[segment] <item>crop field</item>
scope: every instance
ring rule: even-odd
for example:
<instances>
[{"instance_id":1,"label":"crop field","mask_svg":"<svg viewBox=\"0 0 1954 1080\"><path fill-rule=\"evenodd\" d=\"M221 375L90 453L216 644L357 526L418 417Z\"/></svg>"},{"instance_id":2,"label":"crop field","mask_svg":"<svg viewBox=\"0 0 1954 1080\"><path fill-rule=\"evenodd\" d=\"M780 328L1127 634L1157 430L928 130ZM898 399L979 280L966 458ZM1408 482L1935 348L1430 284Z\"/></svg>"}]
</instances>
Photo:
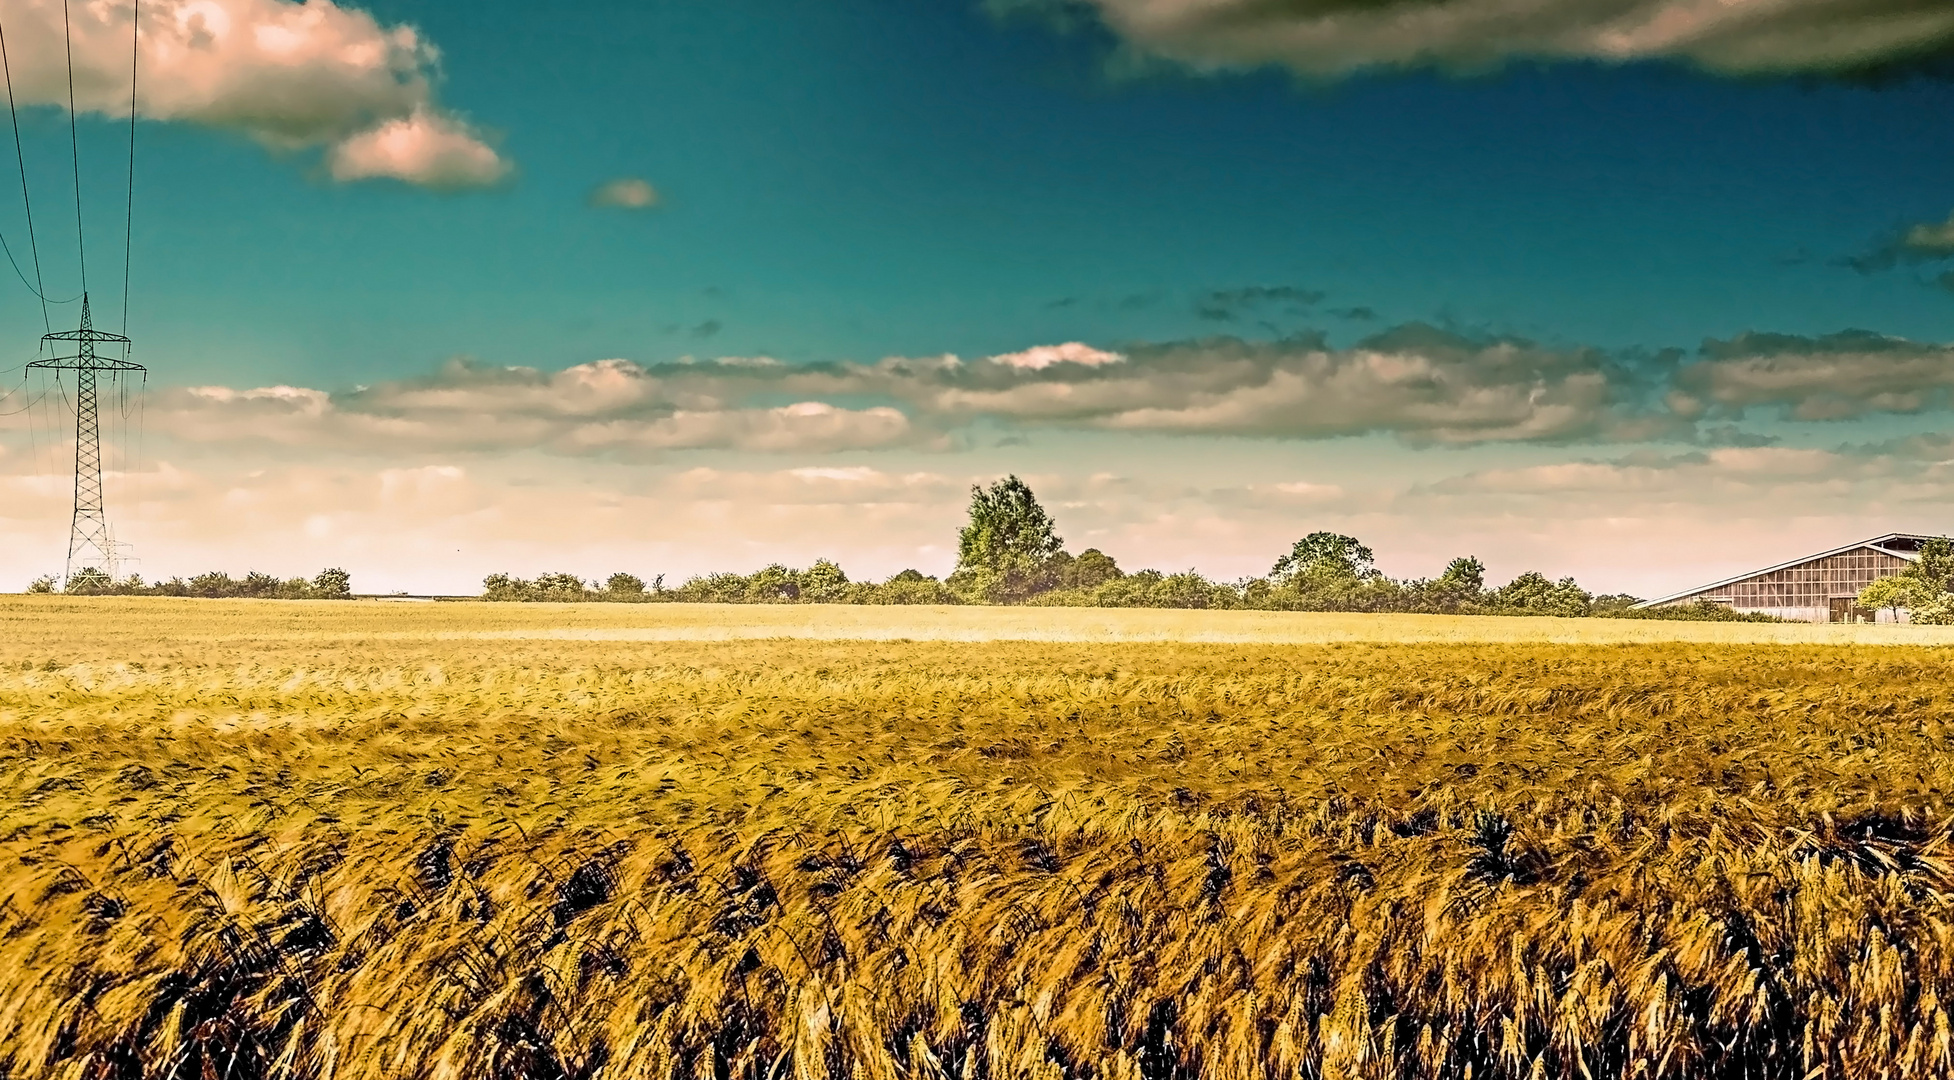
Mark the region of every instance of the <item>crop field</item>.
<instances>
[{"instance_id":1,"label":"crop field","mask_svg":"<svg viewBox=\"0 0 1954 1080\"><path fill-rule=\"evenodd\" d=\"M0 618L0 1079L819 1078L1728 1078L1954 1077L1954 654L1927 628L996 609L908 611L590 606L7 598Z\"/></svg>"}]
</instances>

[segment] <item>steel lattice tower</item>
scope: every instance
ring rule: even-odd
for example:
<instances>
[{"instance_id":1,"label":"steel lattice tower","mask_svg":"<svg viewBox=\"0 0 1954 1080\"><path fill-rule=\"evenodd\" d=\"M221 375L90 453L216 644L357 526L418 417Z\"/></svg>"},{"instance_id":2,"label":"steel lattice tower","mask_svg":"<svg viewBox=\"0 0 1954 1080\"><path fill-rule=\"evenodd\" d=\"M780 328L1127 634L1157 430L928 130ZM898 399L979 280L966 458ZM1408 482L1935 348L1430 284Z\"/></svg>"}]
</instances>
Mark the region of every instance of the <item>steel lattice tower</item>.
<instances>
[{"instance_id":1,"label":"steel lattice tower","mask_svg":"<svg viewBox=\"0 0 1954 1080\"><path fill-rule=\"evenodd\" d=\"M121 345L126 353L130 338L93 329L88 297L83 294L79 330L46 334L42 340L59 351L62 345L73 342L74 354L33 361L26 366L31 370L74 371L77 377L74 506L66 570L70 580L78 569L93 570L115 577L117 558L105 511L97 390L97 373L146 372L142 366L125 360L97 356L97 344Z\"/></svg>"}]
</instances>

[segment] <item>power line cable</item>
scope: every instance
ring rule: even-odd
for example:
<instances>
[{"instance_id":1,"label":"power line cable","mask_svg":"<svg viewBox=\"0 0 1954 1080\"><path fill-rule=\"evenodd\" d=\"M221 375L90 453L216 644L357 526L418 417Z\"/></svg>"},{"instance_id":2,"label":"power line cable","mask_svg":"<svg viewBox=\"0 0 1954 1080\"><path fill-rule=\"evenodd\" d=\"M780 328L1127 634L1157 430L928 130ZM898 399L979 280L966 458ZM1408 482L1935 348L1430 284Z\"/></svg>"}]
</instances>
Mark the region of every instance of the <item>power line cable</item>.
<instances>
[{"instance_id":1,"label":"power line cable","mask_svg":"<svg viewBox=\"0 0 1954 1080\"><path fill-rule=\"evenodd\" d=\"M83 294L87 292L87 283L82 205L82 193L79 169L78 137L74 89L74 68L72 58L72 35L69 18L69 0L63 0L64 30L64 44L67 60L68 94L70 110L71 148L74 177L79 267Z\"/></svg>"},{"instance_id":2,"label":"power line cable","mask_svg":"<svg viewBox=\"0 0 1954 1080\"><path fill-rule=\"evenodd\" d=\"M127 336L132 242L133 195L137 109L137 66L139 38L140 0L134 0L132 19L131 76L131 90L129 116L128 175L127 205L125 211L125 269L121 332ZM127 346L123 359L127 359Z\"/></svg>"},{"instance_id":3,"label":"power line cable","mask_svg":"<svg viewBox=\"0 0 1954 1080\"><path fill-rule=\"evenodd\" d=\"M18 370L21 376L18 388L10 384L5 394L0 394L0 402L4 402L12 398L18 393L22 397L23 403L20 408L0 411L0 416L9 416L20 415L32 407L34 403L28 391L28 381L27 372L24 366Z\"/></svg>"},{"instance_id":4,"label":"power line cable","mask_svg":"<svg viewBox=\"0 0 1954 1080\"><path fill-rule=\"evenodd\" d=\"M45 297L26 277L22 271L3 235L0 235L0 249L4 251L9 262L26 289L42 301L44 313L44 326L49 322L44 306L49 303L58 304L70 303L80 298L80 294L63 300L57 300ZM51 325L47 325L47 329L51 332Z\"/></svg>"},{"instance_id":5,"label":"power line cable","mask_svg":"<svg viewBox=\"0 0 1954 1080\"><path fill-rule=\"evenodd\" d=\"M24 209L26 217L33 264L36 271L34 293L41 300L45 327L51 333L51 323L47 310L47 300L38 257L38 249L34 234L27 180L10 69L5 47L4 28L0 25L0 71L4 71L14 138L19 166ZM9 262L14 261L10 248L8 252ZM20 277L25 285L25 274ZM15 264L17 275L20 268Z\"/></svg>"}]
</instances>

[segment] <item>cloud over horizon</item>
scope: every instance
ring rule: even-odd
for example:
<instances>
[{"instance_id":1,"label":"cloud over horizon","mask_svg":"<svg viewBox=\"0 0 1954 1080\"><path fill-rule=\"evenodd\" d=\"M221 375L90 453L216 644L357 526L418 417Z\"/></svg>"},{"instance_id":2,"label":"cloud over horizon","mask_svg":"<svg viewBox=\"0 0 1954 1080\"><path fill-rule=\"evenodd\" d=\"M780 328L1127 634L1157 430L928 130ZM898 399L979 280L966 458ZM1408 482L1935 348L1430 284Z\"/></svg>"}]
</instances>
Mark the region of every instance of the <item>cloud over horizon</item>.
<instances>
[{"instance_id":1,"label":"cloud over horizon","mask_svg":"<svg viewBox=\"0 0 1954 1080\"><path fill-rule=\"evenodd\" d=\"M956 449L979 424L1034 430L1302 440L1388 435L1408 446L1564 445L1644 442L1736 446L1769 445L1779 437L1736 426L1747 419L1806 424L1954 409L1954 348L1857 330L1815 337L1755 332L1705 342L1696 353L1619 354L1592 347L1547 346L1512 337L1470 337L1413 322L1336 348L1315 335L1259 342L1230 337L1126 345L1120 353L1070 341L970 361L953 356L889 358L878 362L790 364L759 356L646 364L610 358L552 372L455 360L422 377L339 391L302 387L181 387L158 391L149 413L153 429L188 442L342 449L350 453L534 451L555 456L642 456L670 451L727 450L773 453Z\"/></svg>"},{"instance_id":2,"label":"cloud over horizon","mask_svg":"<svg viewBox=\"0 0 1954 1080\"><path fill-rule=\"evenodd\" d=\"M1532 0L1343 0L1321 3L1288 3L1265 0L988 0L992 10L1089 11L1132 48L1203 70L1282 65L1308 78L1335 79L1375 69L1485 70L1515 60L1599 61L1672 60L1730 75L1847 73L1884 67L1930 56L1954 44L1954 9L1936 0L1771 0L1606 0Z\"/></svg>"},{"instance_id":3,"label":"cloud over horizon","mask_svg":"<svg viewBox=\"0 0 1954 1080\"><path fill-rule=\"evenodd\" d=\"M764 452L827 452L888 447L915 441L907 416L891 407L846 408L819 401L796 401L773 405L728 404L705 379L664 378L626 361L606 360L549 374L526 368L493 368L453 361L429 377L343 392L285 386L245 389L209 386L159 390L147 420L158 433L189 443L258 445L382 455L411 451L458 453L536 451L568 457L699 449L725 449Z\"/></svg>"},{"instance_id":4,"label":"cloud over horizon","mask_svg":"<svg viewBox=\"0 0 1954 1080\"><path fill-rule=\"evenodd\" d=\"M147 0L141 5L138 114L151 120L188 122L241 133L276 151L326 147L328 171L338 181L385 177L419 185L453 188L494 183L511 167L467 121L435 103L440 53L410 25L387 26L366 11L325 0ZM136 5L120 0L69 6L76 110L126 117L130 99L131 20ZM69 106L62 3L48 0L0 0L16 97L21 105Z\"/></svg>"},{"instance_id":5,"label":"cloud over horizon","mask_svg":"<svg viewBox=\"0 0 1954 1080\"><path fill-rule=\"evenodd\" d=\"M1120 354L1073 341L970 361L951 356L888 359L874 363L787 364L763 357L643 364L611 358L553 372L453 361L428 376L344 391L297 387L193 387L161 391L151 411L151 425L186 440L292 446L332 446L370 453L412 448L478 451L529 449L567 456L712 448L783 452L949 447L949 438L980 421L1027 428L1305 439L1388 433L1412 444L1551 443L1634 440L1686 434L1687 420L1650 406L1637 372L1596 349L1546 347L1511 338L1474 339L1414 323L1336 349L1313 337L1259 343L1228 337L1135 346Z\"/></svg>"}]
</instances>

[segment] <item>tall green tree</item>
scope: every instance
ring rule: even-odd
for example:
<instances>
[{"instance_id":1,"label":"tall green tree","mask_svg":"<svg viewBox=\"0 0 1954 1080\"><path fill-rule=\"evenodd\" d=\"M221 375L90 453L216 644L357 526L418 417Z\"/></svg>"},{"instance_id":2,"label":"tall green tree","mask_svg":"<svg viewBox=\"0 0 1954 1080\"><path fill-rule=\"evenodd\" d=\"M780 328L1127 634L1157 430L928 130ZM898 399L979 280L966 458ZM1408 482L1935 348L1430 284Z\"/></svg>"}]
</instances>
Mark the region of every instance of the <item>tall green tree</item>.
<instances>
[{"instance_id":1,"label":"tall green tree","mask_svg":"<svg viewBox=\"0 0 1954 1080\"><path fill-rule=\"evenodd\" d=\"M1891 609L1896 615L1903 609L1911 612L1911 621L1923 624L1939 623L1949 608L1948 594L1954 591L1954 543L1946 538L1932 538L1921 546L1917 559L1898 573L1872 582L1859 593L1858 604L1873 609Z\"/></svg>"},{"instance_id":2,"label":"tall green tree","mask_svg":"<svg viewBox=\"0 0 1954 1080\"><path fill-rule=\"evenodd\" d=\"M1859 605L1872 610L1891 609L1897 619L1898 612L1903 609L1911 610L1925 606L1942 593L1917 577L1906 573L1876 579L1859 592L1857 599Z\"/></svg>"},{"instance_id":3,"label":"tall green tree","mask_svg":"<svg viewBox=\"0 0 1954 1080\"><path fill-rule=\"evenodd\" d=\"M310 583L311 590L319 596L327 598L344 598L350 596L350 573L344 569L335 567L322 570Z\"/></svg>"},{"instance_id":4,"label":"tall green tree","mask_svg":"<svg viewBox=\"0 0 1954 1080\"><path fill-rule=\"evenodd\" d=\"M1438 580L1438 584L1448 590L1475 595L1483 591L1485 586L1485 566L1477 557L1464 556L1452 559Z\"/></svg>"},{"instance_id":5,"label":"tall green tree","mask_svg":"<svg viewBox=\"0 0 1954 1080\"><path fill-rule=\"evenodd\" d=\"M1925 585L1932 595L1954 591L1954 542L1946 538L1934 538L1925 542L1920 549L1918 559L1901 574Z\"/></svg>"},{"instance_id":6,"label":"tall green tree","mask_svg":"<svg viewBox=\"0 0 1954 1080\"><path fill-rule=\"evenodd\" d=\"M1301 584L1305 581L1362 581L1378 576L1372 551L1354 537L1327 532L1316 532L1296 541L1291 552L1278 559L1268 577L1277 585Z\"/></svg>"},{"instance_id":7,"label":"tall green tree","mask_svg":"<svg viewBox=\"0 0 1954 1080\"><path fill-rule=\"evenodd\" d=\"M1021 601L1051 586L1051 562L1064 548L1050 515L1041 507L1030 487L1013 474L987 487L973 485L968 524L960 531L958 564L948 583L959 592L984 602L1005 603Z\"/></svg>"},{"instance_id":8,"label":"tall green tree","mask_svg":"<svg viewBox=\"0 0 1954 1080\"><path fill-rule=\"evenodd\" d=\"M803 602L820 603L840 603L846 598L849 580L846 574L836 562L824 558L818 560L810 567L798 575L800 589L799 600Z\"/></svg>"}]
</instances>

